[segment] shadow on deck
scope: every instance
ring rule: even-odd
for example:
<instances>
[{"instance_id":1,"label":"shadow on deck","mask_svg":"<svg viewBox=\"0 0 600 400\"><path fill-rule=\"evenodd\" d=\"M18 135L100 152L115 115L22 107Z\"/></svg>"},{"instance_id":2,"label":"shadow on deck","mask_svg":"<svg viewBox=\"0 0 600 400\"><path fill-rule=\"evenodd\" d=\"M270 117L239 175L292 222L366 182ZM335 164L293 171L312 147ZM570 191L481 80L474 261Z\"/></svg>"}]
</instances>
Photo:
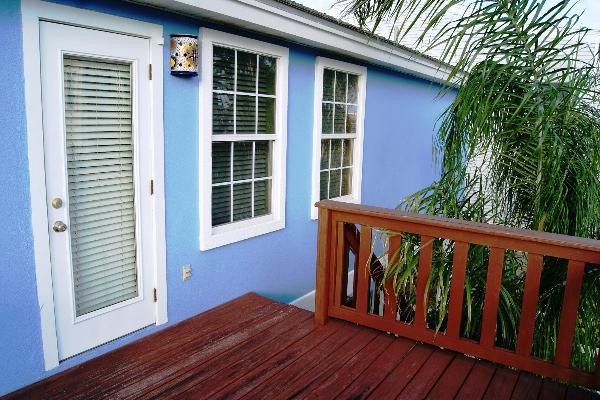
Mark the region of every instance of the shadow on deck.
<instances>
[{"instance_id":1,"label":"shadow on deck","mask_svg":"<svg viewBox=\"0 0 600 400\"><path fill-rule=\"evenodd\" d=\"M313 323L313 314L289 305L280 304L252 293L238 298L183 322L11 394L7 398L63 399L129 398L134 399L163 398L224 399L351 398L454 399L600 399L591 393L455 353L333 319L323 327Z\"/></svg>"}]
</instances>

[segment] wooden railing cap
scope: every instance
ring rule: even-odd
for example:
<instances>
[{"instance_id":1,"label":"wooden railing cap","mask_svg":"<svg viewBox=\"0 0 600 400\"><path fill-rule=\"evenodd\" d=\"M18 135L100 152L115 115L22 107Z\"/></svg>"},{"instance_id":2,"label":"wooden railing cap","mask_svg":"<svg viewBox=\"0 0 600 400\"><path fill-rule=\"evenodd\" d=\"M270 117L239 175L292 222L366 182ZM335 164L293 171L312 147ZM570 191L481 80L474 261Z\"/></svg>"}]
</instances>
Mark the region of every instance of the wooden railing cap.
<instances>
[{"instance_id":1,"label":"wooden railing cap","mask_svg":"<svg viewBox=\"0 0 600 400\"><path fill-rule=\"evenodd\" d=\"M548 244L558 246L575 248L589 251L600 252L600 240L591 239L525 229L514 228L496 225L415 213L411 213L393 209L362 205L330 200L321 200L314 205L318 208L347 213L363 215L435 227L445 228L480 234L491 235L512 239Z\"/></svg>"}]
</instances>

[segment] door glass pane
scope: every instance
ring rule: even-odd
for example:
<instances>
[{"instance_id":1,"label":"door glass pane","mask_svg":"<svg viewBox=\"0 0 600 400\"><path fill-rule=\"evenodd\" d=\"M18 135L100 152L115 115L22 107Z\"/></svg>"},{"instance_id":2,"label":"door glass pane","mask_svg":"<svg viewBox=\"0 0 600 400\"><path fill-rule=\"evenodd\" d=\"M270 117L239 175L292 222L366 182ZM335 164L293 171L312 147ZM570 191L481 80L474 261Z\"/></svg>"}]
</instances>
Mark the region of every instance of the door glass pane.
<instances>
[{"instance_id":1,"label":"door glass pane","mask_svg":"<svg viewBox=\"0 0 600 400\"><path fill-rule=\"evenodd\" d=\"M130 63L67 55L63 57L64 68L64 96L70 232L72 271L73 276L76 316L81 316L138 296L138 274L136 258L135 208L134 203L132 120L132 76Z\"/></svg>"}]
</instances>

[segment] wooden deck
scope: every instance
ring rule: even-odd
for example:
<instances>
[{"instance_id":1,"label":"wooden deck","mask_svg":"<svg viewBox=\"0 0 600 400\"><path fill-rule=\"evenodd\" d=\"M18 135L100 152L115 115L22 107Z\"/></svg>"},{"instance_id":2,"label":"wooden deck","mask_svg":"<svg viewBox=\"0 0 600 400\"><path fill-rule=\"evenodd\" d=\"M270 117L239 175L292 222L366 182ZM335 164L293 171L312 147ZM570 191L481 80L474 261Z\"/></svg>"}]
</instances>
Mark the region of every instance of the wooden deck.
<instances>
[{"instance_id":1,"label":"wooden deck","mask_svg":"<svg viewBox=\"0 0 600 400\"><path fill-rule=\"evenodd\" d=\"M398 399L600 399L587 392L444 350L333 319L322 327L314 323L312 313L272 301L255 294L248 294L186 321L11 394L6 398L59 399L148 399L152 398L203 399L285 399L289 398Z\"/></svg>"}]
</instances>

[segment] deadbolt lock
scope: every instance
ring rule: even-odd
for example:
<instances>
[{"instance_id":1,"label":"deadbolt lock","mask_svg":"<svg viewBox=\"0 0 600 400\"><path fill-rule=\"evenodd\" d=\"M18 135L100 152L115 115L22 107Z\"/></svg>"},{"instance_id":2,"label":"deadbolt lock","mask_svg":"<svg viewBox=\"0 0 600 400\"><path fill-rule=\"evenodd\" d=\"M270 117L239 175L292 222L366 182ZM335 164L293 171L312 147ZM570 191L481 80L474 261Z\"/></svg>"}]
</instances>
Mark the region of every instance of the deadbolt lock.
<instances>
[{"instance_id":1,"label":"deadbolt lock","mask_svg":"<svg viewBox=\"0 0 600 400\"><path fill-rule=\"evenodd\" d=\"M57 197L57 198L52 199L51 204L53 208L58 209L62 207L63 203L62 199Z\"/></svg>"}]
</instances>

